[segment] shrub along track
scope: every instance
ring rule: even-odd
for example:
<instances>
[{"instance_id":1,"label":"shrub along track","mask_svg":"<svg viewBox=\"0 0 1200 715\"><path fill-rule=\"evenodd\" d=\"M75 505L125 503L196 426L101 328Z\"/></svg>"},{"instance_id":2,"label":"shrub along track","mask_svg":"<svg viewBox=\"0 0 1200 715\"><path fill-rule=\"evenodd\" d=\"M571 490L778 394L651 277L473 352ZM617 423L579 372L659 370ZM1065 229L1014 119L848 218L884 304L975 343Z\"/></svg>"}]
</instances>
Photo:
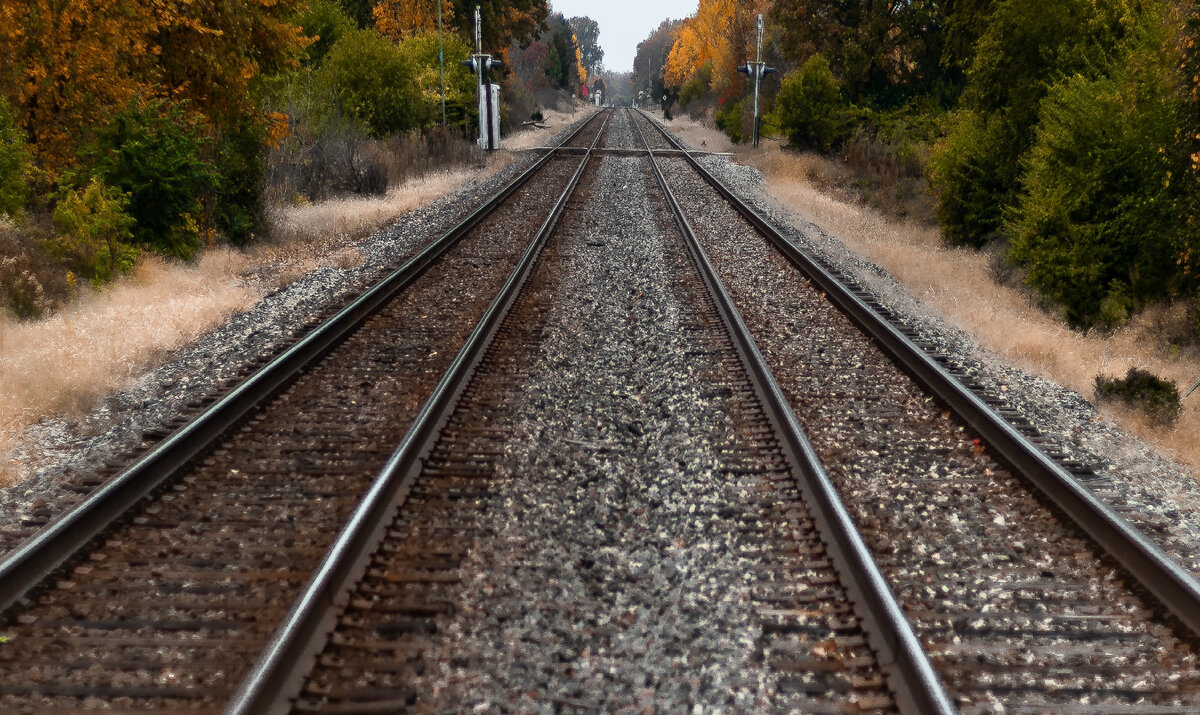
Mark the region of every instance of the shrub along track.
<instances>
[{"instance_id":1,"label":"shrub along track","mask_svg":"<svg viewBox=\"0 0 1200 715\"><path fill-rule=\"evenodd\" d=\"M155 498L142 501L113 527L79 526L85 542L87 529L102 529L99 544L76 556L47 583L21 595L15 574L47 568L67 553L40 556L29 541L0 564L7 598L27 601L5 610L7 643L0 644L0 707L7 710L97 707L168 710L221 708L262 648L350 512L513 267L547 211L545 196L559 194L580 161L552 157L508 198L504 209L488 214L411 283L322 358L283 380L287 386L202 454L191 467L164 479ZM140 467L136 464L94 492L84 505L99 504ZM154 451L156 457L201 428L203 415ZM354 305L339 315L348 322L371 311ZM601 117L580 130L590 140L601 126ZM50 526L88 522L68 515ZM33 542L52 540L42 531Z\"/></svg>"},{"instance_id":2,"label":"shrub along track","mask_svg":"<svg viewBox=\"0 0 1200 715\"><path fill-rule=\"evenodd\" d=\"M781 255L682 158L666 156L660 160L708 254L750 328L932 658L948 690L964 711L1020 710L1097 712L1149 708L1154 712L1193 711L1200 706L1200 668L1189 630L1143 595L1143 586L1113 563L1113 558L1083 535L1079 526L1029 489L1016 472L991 455L989 447L922 388ZM650 122L640 115L638 121L651 134Z\"/></svg>"}]
</instances>

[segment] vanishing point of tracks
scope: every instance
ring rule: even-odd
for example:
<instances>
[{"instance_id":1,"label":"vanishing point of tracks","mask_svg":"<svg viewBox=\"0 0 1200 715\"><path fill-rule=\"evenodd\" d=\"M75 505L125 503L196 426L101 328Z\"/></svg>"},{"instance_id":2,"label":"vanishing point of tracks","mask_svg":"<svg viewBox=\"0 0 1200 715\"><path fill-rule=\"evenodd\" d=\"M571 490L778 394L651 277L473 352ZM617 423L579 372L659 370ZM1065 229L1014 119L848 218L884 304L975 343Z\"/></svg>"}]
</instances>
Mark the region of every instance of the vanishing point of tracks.
<instances>
[{"instance_id":1,"label":"vanishing point of tracks","mask_svg":"<svg viewBox=\"0 0 1200 715\"><path fill-rule=\"evenodd\" d=\"M109 480L0 561L0 601L6 620L0 645L0 707L14 712L81 709L340 712L691 711L692 707L806 712L1193 711L1200 706L1200 592L1194 580L1043 455L912 343L863 292L801 253L642 114L620 111L598 113L476 214Z\"/></svg>"}]
</instances>

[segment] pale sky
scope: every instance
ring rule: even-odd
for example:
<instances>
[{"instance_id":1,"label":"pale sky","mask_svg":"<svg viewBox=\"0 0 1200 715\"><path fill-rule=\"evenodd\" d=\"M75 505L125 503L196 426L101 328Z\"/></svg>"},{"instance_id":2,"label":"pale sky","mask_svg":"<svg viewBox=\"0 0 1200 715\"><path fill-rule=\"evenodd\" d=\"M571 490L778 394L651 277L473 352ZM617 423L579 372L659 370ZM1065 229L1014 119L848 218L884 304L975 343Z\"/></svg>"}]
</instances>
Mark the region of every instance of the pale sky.
<instances>
[{"instance_id":1,"label":"pale sky","mask_svg":"<svg viewBox=\"0 0 1200 715\"><path fill-rule=\"evenodd\" d=\"M560 12L567 17L586 16L596 21L599 27L599 43L604 52L603 63L606 69L616 72L631 71L638 43L644 40L665 18L679 19L694 15L698 6L698 0L551 0L552 11Z\"/></svg>"}]
</instances>

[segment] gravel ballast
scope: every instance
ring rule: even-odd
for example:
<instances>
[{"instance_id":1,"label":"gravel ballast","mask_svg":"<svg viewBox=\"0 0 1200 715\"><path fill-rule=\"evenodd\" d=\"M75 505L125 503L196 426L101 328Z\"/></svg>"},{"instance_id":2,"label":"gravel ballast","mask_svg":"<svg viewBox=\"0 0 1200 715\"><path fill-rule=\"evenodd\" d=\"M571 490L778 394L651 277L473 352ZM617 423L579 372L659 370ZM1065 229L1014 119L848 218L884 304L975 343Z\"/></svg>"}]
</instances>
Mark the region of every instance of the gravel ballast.
<instances>
[{"instance_id":1,"label":"gravel ballast","mask_svg":"<svg viewBox=\"0 0 1200 715\"><path fill-rule=\"evenodd\" d=\"M439 668L423 684L435 704L536 711L550 707L677 711L689 702L704 708L756 711L769 707L776 683L757 660L746 570L728 523L716 517L732 495L712 474L722 442L697 435L719 435L730 430L719 401L697 388L691 346L667 328L688 322L673 274L680 265L662 239L669 231L645 204L651 185L636 158L605 157L592 186L606 208L572 249L571 290L581 295L576 308L555 317L547 332L520 429L502 458L502 493L497 509L516 515L494 528L498 543L470 554L461 615L448 625L447 654L465 649L480 655L470 666ZM77 497L63 486L70 478L137 447L142 433L173 421L189 402L218 390L243 367L287 344L301 327L409 256L524 167L521 163L405 217L361 244L365 264L351 269L323 268L261 301L79 420L49 419L29 431L44 464L33 479L0 492L0 525L55 513ZM765 197L761 174L717 157L703 159L707 167L775 220L792 242L852 275L932 346L1023 415L1071 458L1091 466L1108 482L1101 495L1195 572L1200 575L1200 489L1193 477L1136 439L1101 421L1092 405L1075 393L1005 365L967 335L927 312L881 269ZM553 660L572 663L570 672L528 666Z\"/></svg>"},{"instance_id":2,"label":"gravel ballast","mask_svg":"<svg viewBox=\"0 0 1200 715\"><path fill-rule=\"evenodd\" d=\"M776 553L744 538L746 524L781 518L766 512L781 500L739 454L753 452L745 421L710 341L724 332L701 298L702 286L672 226L654 202L657 193L642 158L601 157L580 191L579 211L541 259L552 265L540 287L540 340L499 466L485 528L491 537L475 544L460 572L463 585L452 616L443 622L437 650L426 657L431 673L417 689L421 709L430 711L553 712L565 705L600 712L763 712L785 707L793 693L801 707L839 708L870 699L880 708L882 680L864 646L865 666L845 665L849 652L835 654L825 614L797 626L788 643L771 641L764 656L763 625L754 589L772 584L812 590L821 580L805 583L795 544ZM811 679L791 693L768 667L777 648L790 663L827 657L840 685L826 692ZM628 140L628 122L613 121L609 145ZM854 628L836 632L840 643L849 643ZM620 203L619 213L602 209Z\"/></svg>"}]
</instances>

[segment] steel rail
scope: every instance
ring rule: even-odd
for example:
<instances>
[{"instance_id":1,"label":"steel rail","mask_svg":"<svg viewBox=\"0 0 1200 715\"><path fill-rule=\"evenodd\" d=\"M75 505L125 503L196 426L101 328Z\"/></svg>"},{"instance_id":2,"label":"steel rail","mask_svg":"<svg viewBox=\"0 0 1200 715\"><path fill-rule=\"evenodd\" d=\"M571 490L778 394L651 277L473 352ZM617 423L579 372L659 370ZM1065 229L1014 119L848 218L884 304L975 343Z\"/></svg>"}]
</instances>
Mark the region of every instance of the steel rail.
<instances>
[{"instance_id":1,"label":"steel rail","mask_svg":"<svg viewBox=\"0 0 1200 715\"><path fill-rule=\"evenodd\" d=\"M650 117L642 113L673 147L682 151L690 165L750 223L794 266L825 292L831 301L899 362L918 382L939 398L969 426L991 450L1036 489L1042 492L1086 535L1123 568L1196 639L1200 639L1200 581L1151 540L1046 454L882 315L833 275L825 266L786 239L769 220L726 187Z\"/></svg>"},{"instance_id":2,"label":"steel rail","mask_svg":"<svg viewBox=\"0 0 1200 715\"><path fill-rule=\"evenodd\" d=\"M162 487L172 475L209 449L212 444L254 411L261 403L289 383L303 369L317 360L359 327L374 312L407 287L538 172L556 155L551 150L433 243L235 387L231 391L55 519L0 560L0 615L22 600L36 586L145 497ZM594 121L595 117L586 121L563 141L570 142Z\"/></svg>"},{"instance_id":3,"label":"steel rail","mask_svg":"<svg viewBox=\"0 0 1200 715\"><path fill-rule=\"evenodd\" d=\"M856 602L866 636L877 655L899 709L904 713L927 715L958 712L910 624L842 502L830 478L794 414L782 390L698 240L691 225L659 167L656 155L635 121L634 125L648 153L653 171L691 255L737 347L758 396L782 440L783 450L793 465L792 473L849 593Z\"/></svg>"},{"instance_id":4,"label":"steel rail","mask_svg":"<svg viewBox=\"0 0 1200 715\"><path fill-rule=\"evenodd\" d=\"M366 569L372 555L404 501L488 346L526 283L548 239L555 228L593 155L588 151L509 278L447 370L330 549L283 622L226 707L227 715L286 712L334 626L340 609L348 601L350 590ZM592 144L593 149L603 134L610 112Z\"/></svg>"}]
</instances>

